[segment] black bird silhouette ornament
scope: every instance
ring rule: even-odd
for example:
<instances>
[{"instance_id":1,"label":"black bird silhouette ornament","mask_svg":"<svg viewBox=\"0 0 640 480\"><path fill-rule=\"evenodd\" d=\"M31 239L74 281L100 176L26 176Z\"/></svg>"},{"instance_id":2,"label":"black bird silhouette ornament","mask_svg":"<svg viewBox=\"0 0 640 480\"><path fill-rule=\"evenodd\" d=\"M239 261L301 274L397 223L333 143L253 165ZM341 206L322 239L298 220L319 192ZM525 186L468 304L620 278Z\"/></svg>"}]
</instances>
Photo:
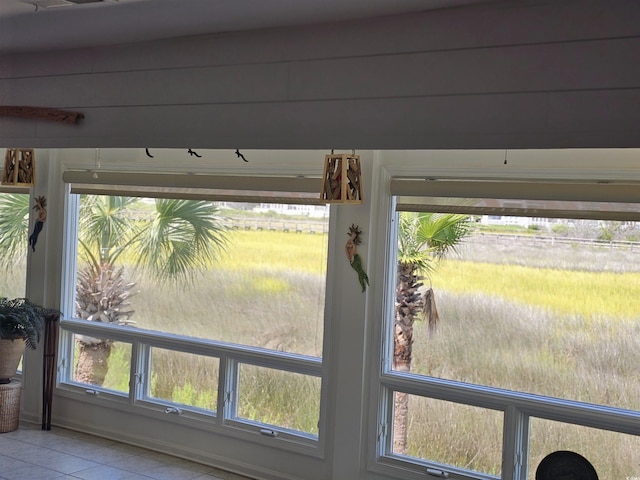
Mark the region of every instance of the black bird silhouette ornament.
<instances>
[{"instance_id":1,"label":"black bird silhouette ornament","mask_svg":"<svg viewBox=\"0 0 640 480\"><path fill-rule=\"evenodd\" d=\"M235 152L235 153L237 157L242 159L243 161L248 163L248 161L244 156L239 150L240 149L236 149Z\"/></svg>"}]
</instances>

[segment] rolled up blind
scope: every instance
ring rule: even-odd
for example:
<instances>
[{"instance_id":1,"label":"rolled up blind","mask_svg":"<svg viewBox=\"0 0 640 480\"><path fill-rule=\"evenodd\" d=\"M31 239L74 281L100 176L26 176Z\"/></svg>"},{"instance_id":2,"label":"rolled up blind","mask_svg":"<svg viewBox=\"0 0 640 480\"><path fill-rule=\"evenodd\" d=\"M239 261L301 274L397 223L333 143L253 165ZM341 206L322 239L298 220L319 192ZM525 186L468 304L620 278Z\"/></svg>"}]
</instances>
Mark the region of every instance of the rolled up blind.
<instances>
[{"instance_id":1,"label":"rolled up blind","mask_svg":"<svg viewBox=\"0 0 640 480\"><path fill-rule=\"evenodd\" d=\"M424 211L481 215L518 216L560 218L595 219L629 221L640 221L640 185L631 183L565 182L473 180L440 180L392 179L390 186L391 193L397 197L396 206L397 211Z\"/></svg>"},{"instance_id":2,"label":"rolled up blind","mask_svg":"<svg viewBox=\"0 0 640 480\"><path fill-rule=\"evenodd\" d=\"M128 196L139 196L161 198L174 198L199 199L217 201L278 203L301 204L323 204L320 198L321 178L295 177L237 176L179 173L160 173L92 171L78 171L70 170L63 173L64 182L71 184L71 192L79 194L94 194Z\"/></svg>"}]
</instances>

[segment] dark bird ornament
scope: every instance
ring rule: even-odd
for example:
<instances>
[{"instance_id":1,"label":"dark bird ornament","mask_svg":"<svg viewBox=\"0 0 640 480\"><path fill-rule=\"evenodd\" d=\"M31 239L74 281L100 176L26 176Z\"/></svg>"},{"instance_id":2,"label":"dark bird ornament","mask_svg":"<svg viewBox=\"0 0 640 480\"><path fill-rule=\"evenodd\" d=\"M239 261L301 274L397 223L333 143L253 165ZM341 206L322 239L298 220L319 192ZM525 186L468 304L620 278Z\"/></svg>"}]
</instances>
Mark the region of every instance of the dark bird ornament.
<instances>
[{"instance_id":1,"label":"dark bird ornament","mask_svg":"<svg viewBox=\"0 0 640 480\"><path fill-rule=\"evenodd\" d=\"M235 152L235 153L237 157L242 159L243 161L248 163L248 161L245 157L239 150L240 149L236 149Z\"/></svg>"},{"instance_id":2,"label":"dark bird ornament","mask_svg":"<svg viewBox=\"0 0 640 480\"><path fill-rule=\"evenodd\" d=\"M35 204L33 208L37 213L37 217L34 224L34 228L31 234L28 239L29 245L35 253L35 248L39 235L42 230L47 217L47 212L46 208L47 204L46 196L39 196L35 198Z\"/></svg>"}]
</instances>

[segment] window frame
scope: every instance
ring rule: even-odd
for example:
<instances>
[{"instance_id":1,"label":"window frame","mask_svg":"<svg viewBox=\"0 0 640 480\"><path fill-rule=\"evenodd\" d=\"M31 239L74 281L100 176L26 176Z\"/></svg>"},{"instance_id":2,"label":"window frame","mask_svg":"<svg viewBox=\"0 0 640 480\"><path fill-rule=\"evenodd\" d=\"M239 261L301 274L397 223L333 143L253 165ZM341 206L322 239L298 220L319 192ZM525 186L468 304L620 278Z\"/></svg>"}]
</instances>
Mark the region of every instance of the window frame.
<instances>
[{"instance_id":1,"label":"window frame","mask_svg":"<svg viewBox=\"0 0 640 480\"><path fill-rule=\"evenodd\" d=\"M369 469L374 472L411 479L447 477L462 480L499 478L493 476L438 463L427 459L418 459L392 453L394 392L398 391L430 398L499 411L503 412L502 480L526 480L528 471L529 418L538 418L637 436L640 431L640 411L630 410L502 389L392 370L390 359L393 354L394 301L395 295L398 216L398 201L403 187L409 187L407 194L414 195L465 197L459 193L472 184L462 179L447 179L436 187L438 195L429 192L432 182L425 182L424 178L394 178L387 172L382 180L388 188L387 253L381 327L379 340L380 356L380 368L373 383L373 391L377 392L376 400L371 409L376 413L370 416L376 429L369 439ZM640 201L635 183L631 182L631 187L620 181L623 187L616 191L616 185L587 182L571 182L571 196L582 193L591 201L606 201L611 195L618 202ZM514 195L522 195L522 185L519 181L485 182L491 190L483 193L482 180L474 180L472 197L505 198L495 194L495 186L510 184L506 191L512 191ZM545 185L545 181L533 182L523 181L527 188L527 198L534 200L545 195L537 194ZM640 219L640 213L631 214L623 213L620 217ZM562 196L560 187L552 193ZM517 190L511 190L514 183Z\"/></svg>"},{"instance_id":2,"label":"window frame","mask_svg":"<svg viewBox=\"0 0 640 480\"><path fill-rule=\"evenodd\" d=\"M208 431L214 431L249 441L319 458L324 458L326 446L325 436L327 420L327 366L322 357L309 356L147 330L136 330L129 327L96 323L73 318L76 279L77 233L80 192L73 192L74 186L65 182L65 221L61 302L62 310L57 391L62 396L98 404L111 408L157 418L161 416L168 421ZM238 371L242 363L320 378L318 431L317 435L235 417L231 414L237 411L238 397ZM149 397L150 385L150 351L153 347L219 358L217 409L212 411ZM111 338L132 344L129 394L121 394L105 388L89 386L72 381L73 334ZM307 190L312 185L316 185L315 179L246 177L252 189L264 184L265 191L280 190L293 186L293 196L264 197L265 202L305 204L315 205L320 203L294 193ZM135 185L128 185L126 193L103 191L99 181L106 178L101 172L94 192L90 186L82 186L82 193L109 194L136 194L146 197L154 197L147 189L138 191ZM327 297L325 298L323 329L323 352L329 340ZM237 187L242 177L228 177L222 176L209 176L219 182L227 182L226 178L233 178ZM207 189L205 196L207 200L222 199ZM94 178L90 172L75 172L82 179ZM164 179L172 179L175 175L159 174ZM196 194L190 193L188 198L198 198L197 188ZM180 193L170 192L171 196L181 198ZM116 173L114 178L125 178ZM271 430L275 435L264 434ZM246 201L256 201L253 196ZM231 198L223 195L223 201Z\"/></svg>"}]
</instances>

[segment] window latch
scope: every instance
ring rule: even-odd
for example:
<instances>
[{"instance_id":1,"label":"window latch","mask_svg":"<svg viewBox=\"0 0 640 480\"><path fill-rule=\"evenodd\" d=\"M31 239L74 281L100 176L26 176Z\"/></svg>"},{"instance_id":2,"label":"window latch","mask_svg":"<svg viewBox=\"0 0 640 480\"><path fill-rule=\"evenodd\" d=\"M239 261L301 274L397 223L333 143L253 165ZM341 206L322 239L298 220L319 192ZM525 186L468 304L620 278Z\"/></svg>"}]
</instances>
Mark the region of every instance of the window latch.
<instances>
[{"instance_id":1,"label":"window latch","mask_svg":"<svg viewBox=\"0 0 640 480\"><path fill-rule=\"evenodd\" d=\"M449 478L449 473L442 470L430 468L426 468L428 469L426 471L428 475L434 476L442 478Z\"/></svg>"}]
</instances>

